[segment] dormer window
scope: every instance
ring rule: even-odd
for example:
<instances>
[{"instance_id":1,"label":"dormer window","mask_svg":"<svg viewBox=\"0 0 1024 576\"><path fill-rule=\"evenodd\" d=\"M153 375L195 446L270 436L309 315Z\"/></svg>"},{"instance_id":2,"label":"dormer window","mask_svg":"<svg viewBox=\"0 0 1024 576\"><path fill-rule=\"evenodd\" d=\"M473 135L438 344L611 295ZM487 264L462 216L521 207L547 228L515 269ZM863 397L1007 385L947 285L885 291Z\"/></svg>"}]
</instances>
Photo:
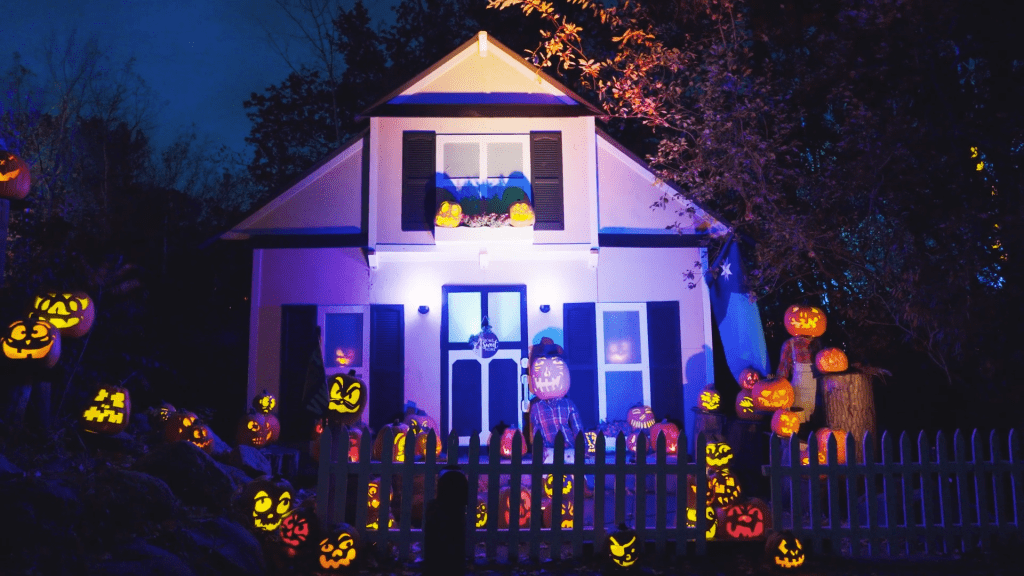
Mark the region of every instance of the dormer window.
<instances>
[{"instance_id":1,"label":"dormer window","mask_svg":"<svg viewBox=\"0 0 1024 576\"><path fill-rule=\"evenodd\" d=\"M529 143L529 134L495 135L465 134L453 135L437 134L437 162L436 187L450 192L459 203L474 199L484 202L498 203L508 188L519 188L528 199L532 198L530 182Z\"/></svg>"}]
</instances>

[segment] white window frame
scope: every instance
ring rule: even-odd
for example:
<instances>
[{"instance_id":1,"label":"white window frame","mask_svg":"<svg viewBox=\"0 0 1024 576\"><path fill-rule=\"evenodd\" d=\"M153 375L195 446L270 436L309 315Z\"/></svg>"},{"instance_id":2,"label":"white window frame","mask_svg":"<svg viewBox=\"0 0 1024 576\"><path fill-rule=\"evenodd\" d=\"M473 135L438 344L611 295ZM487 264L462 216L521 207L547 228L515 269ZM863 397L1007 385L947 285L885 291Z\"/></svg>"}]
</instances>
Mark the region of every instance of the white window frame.
<instances>
[{"instance_id":1,"label":"white window frame","mask_svg":"<svg viewBox=\"0 0 1024 576\"><path fill-rule=\"evenodd\" d=\"M317 324L321 332L320 350L324 363L325 373L328 379L337 374L346 374L351 370L356 370L355 376L364 382L368 392L366 406L363 413L363 420L367 421L371 399L369 392L372 388L370 380L370 306L336 306L318 306L317 313ZM363 314L362 357L362 367L337 366L333 359L333 354L329 356L326 349L326 315L338 313L359 313Z\"/></svg>"},{"instance_id":2,"label":"white window frame","mask_svg":"<svg viewBox=\"0 0 1024 576\"><path fill-rule=\"evenodd\" d=\"M651 390L647 310L647 303L596 303L596 325L598 372L598 404L599 418L606 421L625 419L625 414L608 416L607 388L606 375L610 372L642 372L643 405L651 406ZM640 353L640 364L606 364L605 352L606 348L604 328L604 313L605 312L638 312L641 348Z\"/></svg>"},{"instance_id":3,"label":"white window frame","mask_svg":"<svg viewBox=\"0 0 1024 576\"><path fill-rule=\"evenodd\" d=\"M523 147L523 174L527 182L531 181L530 138L530 134L436 134L436 163L439 173L443 174L459 188L475 182L472 178L452 178L447 175L444 153L444 145L456 143L475 143L480 145L480 154L478 170L479 178L478 183L485 183L490 186L491 177L487 176L487 144L496 143L520 143Z\"/></svg>"}]
</instances>

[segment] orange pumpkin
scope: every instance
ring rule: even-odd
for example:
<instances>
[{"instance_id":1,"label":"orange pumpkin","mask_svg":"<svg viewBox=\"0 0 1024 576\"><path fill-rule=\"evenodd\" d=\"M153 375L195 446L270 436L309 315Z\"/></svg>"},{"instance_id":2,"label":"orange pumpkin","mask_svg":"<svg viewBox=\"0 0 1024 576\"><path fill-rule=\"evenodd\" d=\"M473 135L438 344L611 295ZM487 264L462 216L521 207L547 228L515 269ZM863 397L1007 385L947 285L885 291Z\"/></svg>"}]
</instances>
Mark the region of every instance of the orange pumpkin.
<instances>
[{"instance_id":1,"label":"orange pumpkin","mask_svg":"<svg viewBox=\"0 0 1024 576\"><path fill-rule=\"evenodd\" d=\"M17 156L4 150L0 150L0 198L18 200L24 199L30 190L31 179L29 167L26 162Z\"/></svg>"},{"instance_id":2,"label":"orange pumpkin","mask_svg":"<svg viewBox=\"0 0 1024 576\"><path fill-rule=\"evenodd\" d=\"M510 486L501 489L499 496L499 528L508 528L513 515L512 510L512 494ZM528 527L530 523L531 511L531 496L529 490L521 487L519 493L520 499L517 510L514 515L518 517L518 523L519 527L524 528Z\"/></svg>"},{"instance_id":3,"label":"orange pumpkin","mask_svg":"<svg viewBox=\"0 0 1024 576\"><path fill-rule=\"evenodd\" d=\"M788 409L793 406L795 399L795 395L794 390L791 384L787 379L780 377L778 378L761 380L756 384L751 392L755 408L760 410L771 411L782 409Z\"/></svg>"},{"instance_id":4,"label":"orange pumpkin","mask_svg":"<svg viewBox=\"0 0 1024 576\"><path fill-rule=\"evenodd\" d=\"M758 420L762 418L762 414L755 409L753 398L750 390L743 389L738 392L736 397L735 406L736 413L738 418L744 420Z\"/></svg>"},{"instance_id":5,"label":"orange pumpkin","mask_svg":"<svg viewBox=\"0 0 1024 576\"><path fill-rule=\"evenodd\" d=\"M772 431L777 435L784 438L788 438L798 431L801 423L799 416L795 413L787 409L780 409L775 412L772 418L771 425Z\"/></svg>"},{"instance_id":6,"label":"orange pumpkin","mask_svg":"<svg viewBox=\"0 0 1024 576\"><path fill-rule=\"evenodd\" d=\"M816 354L815 359L815 363L818 370L823 373L829 373L842 372L847 370L849 366L847 356L840 348L833 347L823 349Z\"/></svg>"},{"instance_id":7,"label":"orange pumpkin","mask_svg":"<svg viewBox=\"0 0 1024 576\"><path fill-rule=\"evenodd\" d=\"M784 324L788 333L793 336L798 336L819 337L825 332L827 324L826 317L823 311L819 308L813 306L803 305L791 305L784 314Z\"/></svg>"},{"instance_id":8,"label":"orange pumpkin","mask_svg":"<svg viewBox=\"0 0 1024 576\"><path fill-rule=\"evenodd\" d=\"M820 464L826 464L828 461L828 439L830 435L834 436L837 444L836 461L839 464L847 464L847 452L846 448L847 432L842 430L834 430L827 428L822 428L816 431L816 435L818 444L818 460Z\"/></svg>"},{"instance_id":9,"label":"orange pumpkin","mask_svg":"<svg viewBox=\"0 0 1024 576\"><path fill-rule=\"evenodd\" d=\"M34 317L44 320L55 326L61 333L62 337L78 338L89 332L95 319L96 309L93 301L85 292L46 292L35 297L30 314Z\"/></svg>"},{"instance_id":10,"label":"orange pumpkin","mask_svg":"<svg viewBox=\"0 0 1024 576\"><path fill-rule=\"evenodd\" d=\"M513 442L516 432L520 433L521 438L520 443L520 447L521 455L525 455L529 452L526 443L526 437L516 428L501 423L492 429L488 442L489 447L496 440L499 444L499 453L502 458L511 458L513 450Z\"/></svg>"},{"instance_id":11,"label":"orange pumpkin","mask_svg":"<svg viewBox=\"0 0 1024 576\"><path fill-rule=\"evenodd\" d=\"M662 421L653 425L650 430L652 447L657 448L657 440L660 435L665 435L666 454L675 456L678 452L678 443L680 431L677 425L666 420Z\"/></svg>"},{"instance_id":12,"label":"orange pumpkin","mask_svg":"<svg viewBox=\"0 0 1024 576\"><path fill-rule=\"evenodd\" d=\"M59 330L47 321L34 318L23 320L18 320L12 323L0 338L4 355L10 359L34 362L47 368L51 368L56 365L61 353L61 336Z\"/></svg>"},{"instance_id":13,"label":"orange pumpkin","mask_svg":"<svg viewBox=\"0 0 1024 576\"><path fill-rule=\"evenodd\" d=\"M761 374L757 371L751 368L743 369L740 374L739 383L743 389L751 390L758 382L761 378Z\"/></svg>"},{"instance_id":14,"label":"orange pumpkin","mask_svg":"<svg viewBox=\"0 0 1024 576\"><path fill-rule=\"evenodd\" d=\"M376 436L373 448L373 458L376 460L382 460L383 446L383 439L385 430L390 429L393 435L393 442L392 461L397 462L405 462L406 443L409 432L409 427L403 423L395 422L395 423L383 426Z\"/></svg>"}]
</instances>

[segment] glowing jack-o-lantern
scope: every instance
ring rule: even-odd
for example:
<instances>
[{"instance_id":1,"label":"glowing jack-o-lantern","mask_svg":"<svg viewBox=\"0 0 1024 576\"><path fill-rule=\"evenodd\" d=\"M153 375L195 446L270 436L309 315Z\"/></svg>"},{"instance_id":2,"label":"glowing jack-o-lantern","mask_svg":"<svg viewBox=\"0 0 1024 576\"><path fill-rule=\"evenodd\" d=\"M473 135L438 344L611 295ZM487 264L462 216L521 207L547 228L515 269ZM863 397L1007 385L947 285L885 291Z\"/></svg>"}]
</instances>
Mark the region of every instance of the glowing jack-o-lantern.
<instances>
[{"instance_id":1,"label":"glowing jack-o-lantern","mask_svg":"<svg viewBox=\"0 0 1024 576\"><path fill-rule=\"evenodd\" d=\"M823 349L816 354L815 359L815 364L819 371L823 373L829 373L844 372L849 368L849 364L847 356L840 348L833 347Z\"/></svg>"},{"instance_id":2,"label":"glowing jack-o-lantern","mask_svg":"<svg viewBox=\"0 0 1024 576\"><path fill-rule=\"evenodd\" d=\"M735 404L736 415L739 419L746 420L759 420L763 416L756 410L751 392L751 390L742 389L737 394Z\"/></svg>"},{"instance_id":3,"label":"glowing jack-o-lantern","mask_svg":"<svg viewBox=\"0 0 1024 576\"><path fill-rule=\"evenodd\" d=\"M422 414L408 413L402 422L409 427L409 433L415 436L433 430L440 436L440 430L435 420L430 416L426 414Z\"/></svg>"},{"instance_id":4,"label":"glowing jack-o-lantern","mask_svg":"<svg viewBox=\"0 0 1024 576\"><path fill-rule=\"evenodd\" d=\"M83 429L88 432L111 435L118 434L126 428L130 419L131 405L130 396L128 390L122 387L111 385L100 385L95 395L81 414L80 422Z\"/></svg>"},{"instance_id":5,"label":"glowing jack-o-lantern","mask_svg":"<svg viewBox=\"0 0 1024 576\"><path fill-rule=\"evenodd\" d=\"M318 558L319 570L331 573L349 573L359 559L359 553L360 541L358 533L353 527L347 524L341 523L325 531L326 537L321 540Z\"/></svg>"},{"instance_id":6,"label":"glowing jack-o-lantern","mask_svg":"<svg viewBox=\"0 0 1024 576\"><path fill-rule=\"evenodd\" d=\"M788 409L792 407L795 401L795 394L792 384L785 378L780 377L769 379L763 379L756 384L751 392L755 407L760 410L771 411L782 409Z\"/></svg>"},{"instance_id":7,"label":"glowing jack-o-lantern","mask_svg":"<svg viewBox=\"0 0 1024 576\"><path fill-rule=\"evenodd\" d=\"M656 421L651 407L642 404L638 404L631 407L627 412L626 418L627 422L633 429L640 430L645 430L651 428Z\"/></svg>"},{"instance_id":8,"label":"glowing jack-o-lantern","mask_svg":"<svg viewBox=\"0 0 1024 576\"><path fill-rule=\"evenodd\" d=\"M415 441L415 456L425 459L428 451L429 436L432 430L428 430L414 435ZM435 457L439 457L441 453L441 446L442 442L435 431L434 450Z\"/></svg>"},{"instance_id":9,"label":"glowing jack-o-lantern","mask_svg":"<svg viewBox=\"0 0 1024 576\"><path fill-rule=\"evenodd\" d=\"M659 435L665 437L666 454L675 456L678 452L678 447L680 431L677 425L667 420L663 420L651 426L650 430L652 447L656 448Z\"/></svg>"},{"instance_id":10,"label":"glowing jack-o-lantern","mask_svg":"<svg viewBox=\"0 0 1024 576\"><path fill-rule=\"evenodd\" d=\"M213 438L211 429L205 424L197 420L187 431L186 440L208 454L213 453Z\"/></svg>"},{"instance_id":11,"label":"glowing jack-o-lantern","mask_svg":"<svg viewBox=\"0 0 1024 576\"><path fill-rule=\"evenodd\" d=\"M564 396L568 393L570 386L570 374L567 366L562 358L558 356L538 356L530 363L529 380L529 388L531 393L544 400L556 399Z\"/></svg>"},{"instance_id":12,"label":"glowing jack-o-lantern","mask_svg":"<svg viewBox=\"0 0 1024 576\"><path fill-rule=\"evenodd\" d=\"M518 201L510 205L509 210L509 222L512 227L522 227L533 226L536 221L535 213L531 205L525 201Z\"/></svg>"},{"instance_id":13,"label":"glowing jack-o-lantern","mask_svg":"<svg viewBox=\"0 0 1024 576\"><path fill-rule=\"evenodd\" d=\"M4 150L0 150L0 198L18 200L24 199L30 191L31 180L29 167L27 163L17 156Z\"/></svg>"},{"instance_id":14,"label":"glowing jack-o-lantern","mask_svg":"<svg viewBox=\"0 0 1024 576\"><path fill-rule=\"evenodd\" d=\"M713 388L709 387L702 390L702 391L699 397L698 404L701 410L707 412L715 412L720 408L721 402L721 395Z\"/></svg>"},{"instance_id":15,"label":"glowing jack-o-lantern","mask_svg":"<svg viewBox=\"0 0 1024 576\"><path fill-rule=\"evenodd\" d=\"M592 456L596 454L597 441L597 437L599 432L595 430L589 430L584 432L585 446L586 454Z\"/></svg>"},{"instance_id":16,"label":"glowing jack-o-lantern","mask_svg":"<svg viewBox=\"0 0 1024 576\"><path fill-rule=\"evenodd\" d=\"M169 414L168 421L164 424L163 434L165 441L172 443L183 440L188 440L191 428L199 419L197 415L188 411L180 411Z\"/></svg>"},{"instance_id":17,"label":"glowing jack-o-lantern","mask_svg":"<svg viewBox=\"0 0 1024 576\"><path fill-rule=\"evenodd\" d=\"M529 526L531 515L531 496L529 490L521 487L519 491L519 502L517 508L512 501L512 492L510 487L501 488L499 495L499 528L508 528L512 517L517 518L519 527L524 528Z\"/></svg>"},{"instance_id":18,"label":"glowing jack-o-lantern","mask_svg":"<svg viewBox=\"0 0 1024 576\"><path fill-rule=\"evenodd\" d=\"M174 406L168 403L162 403L160 406L156 407L155 412L157 420L162 423L166 423L168 420L171 414L175 412L176 410Z\"/></svg>"},{"instance_id":19,"label":"glowing jack-o-lantern","mask_svg":"<svg viewBox=\"0 0 1024 576\"><path fill-rule=\"evenodd\" d=\"M573 527L574 517L574 503L569 499L563 499L560 508L560 515L559 526L564 529L569 529ZM542 519L543 526L549 528L553 526L553 517L552 502L546 498L542 506L543 512Z\"/></svg>"},{"instance_id":20,"label":"glowing jack-o-lantern","mask_svg":"<svg viewBox=\"0 0 1024 576\"><path fill-rule=\"evenodd\" d=\"M475 510L475 527L479 529L486 527L488 516L486 500L478 497L477 504Z\"/></svg>"},{"instance_id":21,"label":"glowing jack-o-lantern","mask_svg":"<svg viewBox=\"0 0 1024 576\"><path fill-rule=\"evenodd\" d=\"M502 424L500 424L492 430L490 438L488 442L491 442L497 432L499 440L499 453L502 458L511 458L513 451L514 440L517 433L520 435L520 454L525 456L528 452L525 436L522 435L521 431L516 428Z\"/></svg>"},{"instance_id":22,"label":"glowing jack-o-lantern","mask_svg":"<svg viewBox=\"0 0 1024 576\"><path fill-rule=\"evenodd\" d=\"M236 434L236 440L238 444L257 448L265 446L270 441L271 433L264 414L252 411L248 414L243 416L237 427Z\"/></svg>"},{"instance_id":23,"label":"glowing jack-o-lantern","mask_svg":"<svg viewBox=\"0 0 1024 576\"><path fill-rule=\"evenodd\" d=\"M705 453L706 466L714 470L727 469L734 455L731 446L724 442L710 442L706 444Z\"/></svg>"},{"instance_id":24,"label":"glowing jack-o-lantern","mask_svg":"<svg viewBox=\"0 0 1024 576\"><path fill-rule=\"evenodd\" d=\"M10 324L0 341L5 357L14 360L23 360L35 362L47 368L52 368L58 361L61 351L61 336L57 328L48 322L40 319L32 318L24 320L19 320Z\"/></svg>"},{"instance_id":25,"label":"glowing jack-o-lantern","mask_svg":"<svg viewBox=\"0 0 1024 576\"><path fill-rule=\"evenodd\" d=\"M798 568L804 564L806 556L801 543L791 531L780 531L773 534L767 539L766 546L766 553L774 566L783 569L791 569Z\"/></svg>"},{"instance_id":26,"label":"glowing jack-o-lantern","mask_svg":"<svg viewBox=\"0 0 1024 576\"><path fill-rule=\"evenodd\" d=\"M84 292L48 292L35 297L30 314L34 317L44 320L55 326L61 333L62 337L76 338L84 336L92 327L96 314L94 301Z\"/></svg>"},{"instance_id":27,"label":"glowing jack-o-lantern","mask_svg":"<svg viewBox=\"0 0 1024 576\"><path fill-rule=\"evenodd\" d=\"M246 484L239 498L240 505L251 512L252 525L256 530L267 532L277 530L284 518L290 513L292 508L293 488L288 481L280 477L262 476Z\"/></svg>"},{"instance_id":28,"label":"glowing jack-o-lantern","mask_svg":"<svg viewBox=\"0 0 1024 576\"><path fill-rule=\"evenodd\" d=\"M337 374L330 379L328 385L329 392L328 413L333 422L346 425L352 425L359 421L367 402L367 391L365 383L354 375L356 371L352 370L347 374Z\"/></svg>"},{"instance_id":29,"label":"glowing jack-o-lantern","mask_svg":"<svg viewBox=\"0 0 1024 576\"><path fill-rule=\"evenodd\" d=\"M300 556L305 556L314 549L315 543L322 537L320 524L313 505L303 505L295 509L291 513L284 517L278 530L278 534L287 556L293 558Z\"/></svg>"},{"instance_id":30,"label":"glowing jack-o-lantern","mask_svg":"<svg viewBox=\"0 0 1024 576\"><path fill-rule=\"evenodd\" d=\"M767 504L762 500L755 498L747 498L719 509L719 524L724 534L730 538L741 540L759 539L765 536L772 526L770 510Z\"/></svg>"},{"instance_id":31,"label":"glowing jack-o-lantern","mask_svg":"<svg viewBox=\"0 0 1024 576\"><path fill-rule=\"evenodd\" d=\"M555 474L549 474L544 476L544 493L550 498L558 485L560 492L565 496L571 496L573 492L573 475L561 475L561 482L557 481Z\"/></svg>"},{"instance_id":32,"label":"glowing jack-o-lantern","mask_svg":"<svg viewBox=\"0 0 1024 576\"><path fill-rule=\"evenodd\" d=\"M262 393L254 397L252 403L252 407L258 412L262 414L268 414L276 408L276 398L265 389Z\"/></svg>"},{"instance_id":33,"label":"glowing jack-o-lantern","mask_svg":"<svg viewBox=\"0 0 1024 576\"><path fill-rule=\"evenodd\" d=\"M827 325L826 317L823 311L819 308L813 306L801 305L793 305L788 308L784 315L784 325L788 333L793 336L799 336L818 337L825 333Z\"/></svg>"},{"instance_id":34,"label":"glowing jack-o-lantern","mask_svg":"<svg viewBox=\"0 0 1024 576\"><path fill-rule=\"evenodd\" d=\"M440 227L453 228L460 225L463 213L463 210L460 204L456 202L443 201L436 212L435 219L435 225Z\"/></svg>"},{"instance_id":35,"label":"glowing jack-o-lantern","mask_svg":"<svg viewBox=\"0 0 1024 576\"><path fill-rule=\"evenodd\" d=\"M710 505L704 506L706 523L705 528L705 538L709 540L716 537L718 525L717 515L714 508ZM686 513L686 525L689 527L695 527L697 524L697 507L692 506L687 508Z\"/></svg>"},{"instance_id":36,"label":"glowing jack-o-lantern","mask_svg":"<svg viewBox=\"0 0 1024 576\"><path fill-rule=\"evenodd\" d=\"M818 447L818 462L823 465L828 462L828 440L830 435L834 436L837 444L836 453L836 462L839 464L847 464L847 432L839 429L820 428L816 431L816 435Z\"/></svg>"},{"instance_id":37,"label":"glowing jack-o-lantern","mask_svg":"<svg viewBox=\"0 0 1024 576\"><path fill-rule=\"evenodd\" d=\"M758 371L751 368L747 368L741 371L739 379L739 383L744 390L752 390L754 386L761 379L761 375Z\"/></svg>"},{"instance_id":38,"label":"glowing jack-o-lantern","mask_svg":"<svg viewBox=\"0 0 1024 576\"><path fill-rule=\"evenodd\" d=\"M383 426L375 438L373 450L373 458L377 460L382 460L384 435L385 430L391 430L393 436L392 457L392 461L397 462L401 462L405 461L406 443L410 429L404 423L397 422Z\"/></svg>"},{"instance_id":39,"label":"glowing jack-o-lantern","mask_svg":"<svg viewBox=\"0 0 1024 576\"><path fill-rule=\"evenodd\" d=\"M786 409L781 409L774 412L771 422L771 429L777 435L784 438L790 437L798 431L801 423L800 417L796 413Z\"/></svg>"},{"instance_id":40,"label":"glowing jack-o-lantern","mask_svg":"<svg viewBox=\"0 0 1024 576\"><path fill-rule=\"evenodd\" d=\"M711 492L711 500L714 507L720 507L728 505L738 500L741 493L741 489L735 476L726 470L722 469L716 471L710 476L709 485Z\"/></svg>"},{"instance_id":41,"label":"glowing jack-o-lantern","mask_svg":"<svg viewBox=\"0 0 1024 576\"><path fill-rule=\"evenodd\" d=\"M623 568L629 568L635 565L639 559L640 549L635 531L628 529L624 524L620 524L619 529L608 535L607 548L610 561L616 566Z\"/></svg>"}]
</instances>

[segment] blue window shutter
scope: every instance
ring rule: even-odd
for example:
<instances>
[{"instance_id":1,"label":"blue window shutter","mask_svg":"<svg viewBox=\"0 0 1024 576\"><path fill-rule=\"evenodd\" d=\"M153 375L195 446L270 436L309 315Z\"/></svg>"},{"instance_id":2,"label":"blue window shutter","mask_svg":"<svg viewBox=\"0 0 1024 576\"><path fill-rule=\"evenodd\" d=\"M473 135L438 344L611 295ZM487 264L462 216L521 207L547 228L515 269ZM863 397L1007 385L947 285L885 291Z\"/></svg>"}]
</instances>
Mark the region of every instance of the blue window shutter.
<instances>
[{"instance_id":1,"label":"blue window shutter","mask_svg":"<svg viewBox=\"0 0 1024 576\"><path fill-rule=\"evenodd\" d=\"M672 417L681 422L685 421L682 381L681 341L679 332L680 311L678 301L647 302L647 314L652 407L656 414L663 418Z\"/></svg>"},{"instance_id":2,"label":"blue window shutter","mask_svg":"<svg viewBox=\"0 0 1024 576\"><path fill-rule=\"evenodd\" d=\"M584 429L592 429L597 427L599 423L597 378L598 378L596 328L596 307L594 303L565 303L563 307L563 314L565 345L565 359L570 371L571 383L568 396L576 405L580 413Z\"/></svg>"},{"instance_id":3,"label":"blue window shutter","mask_svg":"<svg viewBox=\"0 0 1024 576\"><path fill-rule=\"evenodd\" d=\"M309 432L314 424L314 417L306 410L303 395L310 364L314 354L320 355L320 347L318 339L317 310L316 305L282 305L281 311L280 368L278 399L278 415L282 425L282 439L288 441L308 439Z\"/></svg>"},{"instance_id":4,"label":"blue window shutter","mask_svg":"<svg viewBox=\"0 0 1024 576\"><path fill-rule=\"evenodd\" d=\"M403 231L424 230L432 230L435 211L436 163L436 134L431 131L405 131L403 135L402 160L402 205L401 218Z\"/></svg>"},{"instance_id":5,"label":"blue window shutter","mask_svg":"<svg viewBox=\"0 0 1024 576\"><path fill-rule=\"evenodd\" d=\"M370 336L370 403L369 424L372 429L379 430L382 426L402 417L405 399L404 384L404 307L400 305L371 305L370 310L371 323Z\"/></svg>"},{"instance_id":6,"label":"blue window shutter","mask_svg":"<svg viewBox=\"0 0 1024 576\"><path fill-rule=\"evenodd\" d=\"M531 146L530 159L532 198L536 219L535 230L564 230L563 165L561 132L555 130L549 132L531 132L530 137Z\"/></svg>"}]
</instances>

